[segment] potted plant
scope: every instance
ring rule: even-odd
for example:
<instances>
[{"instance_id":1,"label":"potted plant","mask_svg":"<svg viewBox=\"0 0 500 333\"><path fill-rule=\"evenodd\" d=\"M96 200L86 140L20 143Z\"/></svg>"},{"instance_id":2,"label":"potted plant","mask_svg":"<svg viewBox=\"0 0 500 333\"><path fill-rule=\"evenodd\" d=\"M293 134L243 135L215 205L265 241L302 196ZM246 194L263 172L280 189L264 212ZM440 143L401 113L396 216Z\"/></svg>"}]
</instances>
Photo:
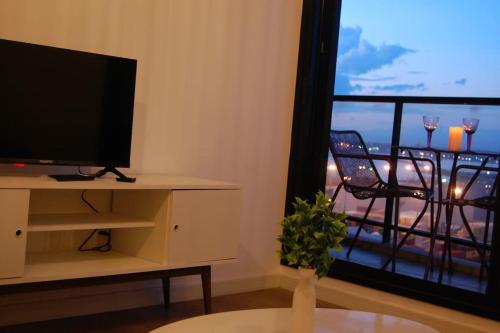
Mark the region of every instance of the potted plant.
<instances>
[{"instance_id":1,"label":"potted plant","mask_svg":"<svg viewBox=\"0 0 500 333\"><path fill-rule=\"evenodd\" d=\"M315 275L319 278L326 276L334 259L331 252L333 249L342 251L341 241L347 236L347 228L345 222L346 215L332 212L334 203L321 191L316 194L315 203L310 204L305 200L296 197L294 205L294 213L285 217L281 224L283 228L282 233L278 238L282 245L280 252L280 258L289 265L298 266L300 279L294 293L292 309L292 333L303 333L312 332L316 298L314 285L315 281Z\"/></svg>"}]
</instances>

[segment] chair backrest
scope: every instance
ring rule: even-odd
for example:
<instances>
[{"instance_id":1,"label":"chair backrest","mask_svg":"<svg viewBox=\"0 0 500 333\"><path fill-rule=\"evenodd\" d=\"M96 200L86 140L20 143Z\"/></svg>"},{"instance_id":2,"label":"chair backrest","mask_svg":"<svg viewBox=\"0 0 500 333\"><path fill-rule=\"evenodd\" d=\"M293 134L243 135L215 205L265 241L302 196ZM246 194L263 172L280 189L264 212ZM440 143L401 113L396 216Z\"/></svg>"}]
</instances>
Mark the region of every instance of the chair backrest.
<instances>
[{"instance_id":1,"label":"chair backrest","mask_svg":"<svg viewBox=\"0 0 500 333\"><path fill-rule=\"evenodd\" d=\"M355 131L344 131L330 130L330 149L338 170L340 176L344 184L361 187L369 187L382 182L381 178L377 171L373 161L369 156L369 152L360 134ZM342 157L343 154L351 155L355 157Z\"/></svg>"},{"instance_id":2,"label":"chair backrest","mask_svg":"<svg viewBox=\"0 0 500 333\"><path fill-rule=\"evenodd\" d=\"M477 198L492 197L496 197L496 189L499 176L498 167L486 167L484 161L481 166L462 165L458 167L455 176L455 183L450 185L455 188L460 189L460 193L455 190L455 198L469 200L476 200Z\"/></svg>"}]
</instances>

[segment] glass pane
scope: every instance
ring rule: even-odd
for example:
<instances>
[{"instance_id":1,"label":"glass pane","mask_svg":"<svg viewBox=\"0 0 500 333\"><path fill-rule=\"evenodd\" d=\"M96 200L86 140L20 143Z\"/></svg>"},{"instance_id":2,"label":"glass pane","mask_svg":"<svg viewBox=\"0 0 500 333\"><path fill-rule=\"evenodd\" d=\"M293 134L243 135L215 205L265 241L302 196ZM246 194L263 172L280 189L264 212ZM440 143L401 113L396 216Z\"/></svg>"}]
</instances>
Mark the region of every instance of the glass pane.
<instances>
[{"instance_id":1,"label":"glass pane","mask_svg":"<svg viewBox=\"0 0 500 333\"><path fill-rule=\"evenodd\" d=\"M333 102L332 119L331 129L338 130L355 130L360 133L371 152L378 154L385 154L389 155L392 141L392 131L394 116L394 105L390 103L376 103L354 102Z\"/></svg>"},{"instance_id":2,"label":"glass pane","mask_svg":"<svg viewBox=\"0 0 500 333\"><path fill-rule=\"evenodd\" d=\"M500 152L500 144L497 133L500 126L500 106L431 105L421 104L406 104L404 108L401 129L401 144L405 146L420 147L426 146L426 132L423 126L422 117L426 115L439 117L439 123L437 128L433 133L431 146L446 149L448 145L450 126L462 126L462 118L474 118L479 119L479 125L477 130L472 136L472 150L480 153L468 154L460 154L456 165L466 165L479 166L487 158L479 152ZM466 206L463 211L472 232L479 244L491 244L493 221L493 214L488 215L487 210L478 207ZM478 251L472 246L465 246L455 242L451 246L453 259L459 268L469 267L469 274L478 275L480 266L480 257ZM471 185L464 199L474 199L491 196L497 172L482 172ZM452 237L470 242L472 238L459 212L459 207L454 207L451 231ZM442 180L443 192L447 193L453 161L453 154L443 154L442 159ZM457 175L457 186L454 190L457 196L461 195L474 174L473 170L465 170ZM414 206L418 204L417 200L406 198L401 210L405 213L413 211ZM443 211L439 223L438 234L445 235L445 215ZM498 168L498 160L491 157L485 165L489 167ZM464 133L461 146L462 150L466 150L466 134ZM436 156L427 152L420 152L427 157L436 160ZM440 256L442 249L442 243L436 247L436 255ZM428 230L429 223L425 222L422 226L424 230ZM419 245L410 243L409 247L420 247ZM485 251L486 257L489 261L489 251ZM424 244L423 248L428 248L428 245Z\"/></svg>"},{"instance_id":3,"label":"glass pane","mask_svg":"<svg viewBox=\"0 0 500 333\"><path fill-rule=\"evenodd\" d=\"M377 95L481 97L500 97L500 52L498 14L500 10L500 0L446 0L442 1L428 0L379 0L375 1L359 0L343 0L342 4L335 90L336 95Z\"/></svg>"},{"instance_id":4,"label":"glass pane","mask_svg":"<svg viewBox=\"0 0 500 333\"><path fill-rule=\"evenodd\" d=\"M336 130L356 130L362 137L370 153L376 154L389 155L391 146L393 121L394 115L394 105L385 103L369 103L335 102L333 108L331 129ZM342 189L337 197L336 201L335 210L339 212L345 211L348 215L356 217L362 217L367 210L370 200L361 200L357 199L351 194L347 193ZM330 152L329 158L325 193L332 196L340 182L339 172ZM380 198L375 201L368 218L376 221L383 222L385 209L385 199ZM380 240L381 236L381 228L376 226L366 226L362 231L360 237L365 239ZM384 161L375 161L375 166L382 179L387 180L388 168L388 163ZM350 233L354 234L357 224L355 221L349 221L349 227Z\"/></svg>"},{"instance_id":5,"label":"glass pane","mask_svg":"<svg viewBox=\"0 0 500 333\"><path fill-rule=\"evenodd\" d=\"M404 104L400 141L401 145L408 145L425 147L427 138L423 123L422 116L435 116L439 117L439 122L437 128L432 135L432 146L439 148L447 148L449 137L449 126L463 126L463 118L475 118L479 119L479 125L477 131L474 133L472 143L472 150L477 151L483 151L500 152L500 140L498 140L498 132L500 124L500 106L475 106L453 105L408 104ZM466 149L466 136L464 132L462 139L462 149Z\"/></svg>"}]
</instances>

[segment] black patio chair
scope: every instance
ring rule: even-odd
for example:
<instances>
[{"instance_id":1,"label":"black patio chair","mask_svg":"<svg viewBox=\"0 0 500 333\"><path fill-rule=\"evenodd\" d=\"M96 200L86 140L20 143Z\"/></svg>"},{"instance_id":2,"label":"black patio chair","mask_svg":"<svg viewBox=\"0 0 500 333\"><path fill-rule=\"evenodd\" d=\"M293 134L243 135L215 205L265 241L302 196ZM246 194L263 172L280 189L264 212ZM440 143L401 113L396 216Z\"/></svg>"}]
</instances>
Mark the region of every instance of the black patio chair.
<instances>
[{"instance_id":1,"label":"black patio chair","mask_svg":"<svg viewBox=\"0 0 500 333\"><path fill-rule=\"evenodd\" d=\"M352 130L346 131L330 130L330 149L338 170L341 181L331 198L333 202L342 188L359 200L371 200L360 222L346 255L350 255L355 244L372 208L376 198L393 198L395 202L395 220L393 225L392 250L391 256L382 267L384 270L392 260L392 272L396 270L396 254L421 220L430 204L431 215L430 219L431 229L434 225L434 209L433 200L435 169L433 161L429 159L413 157L412 151L408 151L409 156L399 156L393 160L391 156L371 154L361 136L358 132ZM425 201L424 207L398 244L399 220L399 204L400 198L413 198ZM402 185L398 184L396 169L397 165L400 160L410 161L418 176L420 182L419 186ZM390 169L393 174L393 182L384 181L378 171L374 161L385 161L390 163ZM421 171L418 162L430 163L431 169L430 185L428 184Z\"/></svg>"},{"instance_id":2,"label":"black patio chair","mask_svg":"<svg viewBox=\"0 0 500 333\"><path fill-rule=\"evenodd\" d=\"M481 166L461 165L456 168L451 178L452 182L450 185L452 189L450 204L454 207L458 207L463 224L471 241L479 256L480 260L480 267L479 280L482 280L485 268L488 273L488 263L486 259L486 254L490 228L490 222L492 214L495 210L496 204L496 190L498 179L498 168L486 167L484 161ZM478 240L472 229L464 210L466 206L482 209L486 211L484 225L484 233L481 241ZM461 187L463 186L461 193L457 192L457 183ZM449 243L451 235L447 231L446 238ZM450 220L446 222L451 224L452 214L450 214Z\"/></svg>"}]
</instances>

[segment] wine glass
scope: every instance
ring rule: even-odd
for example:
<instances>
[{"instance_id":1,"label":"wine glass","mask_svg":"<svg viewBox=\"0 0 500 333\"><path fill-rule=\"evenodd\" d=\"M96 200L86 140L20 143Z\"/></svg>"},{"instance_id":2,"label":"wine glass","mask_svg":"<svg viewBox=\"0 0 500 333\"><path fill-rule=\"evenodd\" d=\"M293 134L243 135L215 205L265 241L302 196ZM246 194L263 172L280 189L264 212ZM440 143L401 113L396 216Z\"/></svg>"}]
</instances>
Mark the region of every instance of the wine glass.
<instances>
[{"instance_id":1,"label":"wine glass","mask_svg":"<svg viewBox=\"0 0 500 333\"><path fill-rule=\"evenodd\" d=\"M464 130L467 134L467 151L471 151L472 136L476 131L478 127L479 123L479 119L473 118L463 118L463 126Z\"/></svg>"},{"instance_id":2,"label":"wine glass","mask_svg":"<svg viewBox=\"0 0 500 333\"><path fill-rule=\"evenodd\" d=\"M438 127L439 120L439 116L423 116L423 120L424 128L426 129L427 133L427 147L431 148L431 143L432 135L433 131Z\"/></svg>"}]
</instances>

